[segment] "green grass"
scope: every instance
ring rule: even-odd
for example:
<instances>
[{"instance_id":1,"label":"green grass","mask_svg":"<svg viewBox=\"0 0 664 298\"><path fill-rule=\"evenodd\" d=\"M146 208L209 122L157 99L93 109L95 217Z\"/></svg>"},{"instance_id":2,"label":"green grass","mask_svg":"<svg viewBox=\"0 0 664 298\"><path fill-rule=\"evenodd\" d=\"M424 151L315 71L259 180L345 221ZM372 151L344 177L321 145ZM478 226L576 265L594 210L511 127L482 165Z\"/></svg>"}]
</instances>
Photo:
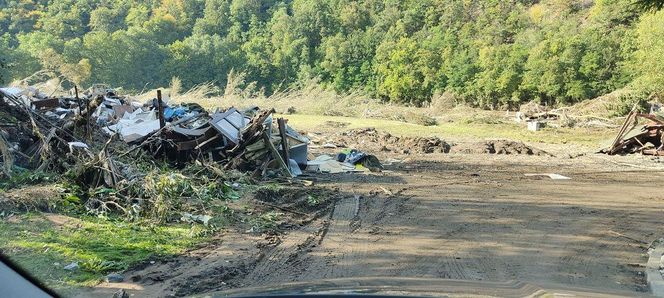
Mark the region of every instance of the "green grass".
<instances>
[{"instance_id":1,"label":"green grass","mask_svg":"<svg viewBox=\"0 0 664 298\"><path fill-rule=\"evenodd\" d=\"M593 148L614 137L615 129L565 128L547 128L537 132L533 132L526 129L525 125L519 125L515 123L498 123L492 124L476 123L471 119L458 119L452 122L442 122L435 126L425 126L397 121L363 118L294 114L278 116L289 119L289 124L299 130L310 131L324 131L337 130L342 131L357 128L373 127L381 131L385 131L398 136L436 136L446 140L459 141L470 141L480 139L508 139L529 142L555 144L576 144ZM340 129L325 126L325 121L347 122L348 126Z\"/></svg>"},{"instance_id":2,"label":"green grass","mask_svg":"<svg viewBox=\"0 0 664 298\"><path fill-rule=\"evenodd\" d=\"M209 108L233 106L239 108L258 106L263 109L273 108L279 113L284 113L291 107L295 108L296 114L279 115L289 119L293 127L302 130L320 130L326 121L349 122L349 126L340 130L371 127L400 136L436 136L446 140L461 141L484 139L508 139L526 142L557 144L574 144L595 149L613 138L617 129L593 128L549 128L536 132L527 131L525 124L517 124L505 117L505 111L490 111L460 105L454 107L454 102L446 108L440 108L436 106L426 107L414 107L386 104L377 99L368 97L360 93L341 95L315 84L311 84L299 90L292 90L267 97L247 97L236 95L206 98L207 92L204 88L188 95L184 94L174 98L174 102L195 102ZM609 112L607 105L615 100L587 101L583 107L570 107L570 114L605 116ZM155 92L151 91L144 95L144 99L152 98ZM419 124L432 123L435 118L437 125L424 126Z\"/></svg>"},{"instance_id":3,"label":"green grass","mask_svg":"<svg viewBox=\"0 0 664 298\"><path fill-rule=\"evenodd\" d=\"M80 286L88 286L96 284L109 272L123 271L132 266L147 260L178 254L195 245L199 240L189 225L156 226L148 224L132 223L89 217L84 217L79 220L73 218L68 224L57 226L40 214L29 214L17 215L11 220L0 220L0 251L38 279L57 290ZM78 262L80 268L75 271L67 271L62 268L72 262Z\"/></svg>"}]
</instances>

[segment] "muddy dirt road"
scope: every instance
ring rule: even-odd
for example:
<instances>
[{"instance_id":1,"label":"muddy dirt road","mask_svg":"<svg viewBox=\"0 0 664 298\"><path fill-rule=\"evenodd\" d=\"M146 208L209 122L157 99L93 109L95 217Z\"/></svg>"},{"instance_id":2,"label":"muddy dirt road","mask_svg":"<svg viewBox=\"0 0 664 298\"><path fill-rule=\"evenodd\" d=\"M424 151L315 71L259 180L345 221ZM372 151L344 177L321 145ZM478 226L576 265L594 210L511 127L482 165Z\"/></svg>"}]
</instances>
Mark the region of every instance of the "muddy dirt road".
<instances>
[{"instance_id":1,"label":"muddy dirt road","mask_svg":"<svg viewBox=\"0 0 664 298\"><path fill-rule=\"evenodd\" d=\"M432 154L409 159L387 167L389 171L377 174L344 174L319 176L322 185L339 189L340 197L331 213L269 241L258 235L245 234L223 237L219 244L193 252L181 258L127 273L134 281L125 285L129 292L145 296L184 295L204 292L341 278L414 277L438 280L464 280L494 282L518 281L546 288L563 289L577 288L594 292L630 296L649 295L643 266L647 261L647 249L652 242L664 235L664 196L652 187L664 184L664 172L652 171L644 175L638 168L621 166L591 155L573 159L552 157L448 154ZM530 173L556 173L568 176L572 180L553 180L547 177L525 176Z\"/></svg>"}]
</instances>

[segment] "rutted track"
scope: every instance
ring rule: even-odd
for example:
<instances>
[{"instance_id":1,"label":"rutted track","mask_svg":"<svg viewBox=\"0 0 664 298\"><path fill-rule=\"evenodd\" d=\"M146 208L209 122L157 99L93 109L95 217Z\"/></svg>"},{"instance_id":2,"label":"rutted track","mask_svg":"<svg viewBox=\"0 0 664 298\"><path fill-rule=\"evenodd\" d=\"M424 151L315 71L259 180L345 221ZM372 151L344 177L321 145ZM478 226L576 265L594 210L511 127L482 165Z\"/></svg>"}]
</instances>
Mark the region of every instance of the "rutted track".
<instances>
[{"instance_id":1,"label":"rutted track","mask_svg":"<svg viewBox=\"0 0 664 298\"><path fill-rule=\"evenodd\" d=\"M362 198L350 195L338 202L323 232L315 233L315 240L311 237L312 231L290 233L280 245L286 251L297 250L286 263L268 256L259 263L256 270L268 276L258 277L254 271L241 283L249 286L358 277L415 277L483 281L502 281L517 280L539 285L561 288L569 286L607 293L642 295L647 291L643 269L633 264L645 263L646 242L658 235L652 223L664 224L664 218L658 215L664 210L664 197L639 202L629 198L648 196L644 191L654 178L664 183L664 175L640 179L618 173L605 173L597 177L577 176L571 181L539 180L523 176L523 172L542 171L527 164L513 170L497 169L492 163L447 167L445 163L422 163L411 165L417 172L375 175L375 183L354 184L350 176L342 176L334 185L349 193L363 193Z\"/></svg>"},{"instance_id":2,"label":"rutted track","mask_svg":"<svg viewBox=\"0 0 664 298\"><path fill-rule=\"evenodd\" d=\"M146 291L155 289L154 296L171 293L192 294L218 290L231 292L239 288L269 287L292 283L304 285L308 282L322 283L327 280L354 282L389 280L406 281L412 278L424 278L431 286L446 287L463 281L487 283L493 290L476 292L502 296L503 290L515 288L518 293L536 293L538 288L555 289L571 289L623 296L645 296L648 290L644 271L649 243L663 236L660 227L664 226L664 195L651 191L652 185L664 185L664 173L655 172L645 175L617 171L613 165L549 157L483 157L446 154L391 167L391 172L374 175L348 174L337 175L320 185L339 189L341 197L328 215L280 236L276 244L255 248L256 239L241 236L206 254L202 259L173 271L169 266L162 271L176 273L164 276L169 293L149 286ZM573 178L563 181L525 176L524 173L559 173ZM136 291L142 296L147 292Z\"/></svg>"}]
</instances>

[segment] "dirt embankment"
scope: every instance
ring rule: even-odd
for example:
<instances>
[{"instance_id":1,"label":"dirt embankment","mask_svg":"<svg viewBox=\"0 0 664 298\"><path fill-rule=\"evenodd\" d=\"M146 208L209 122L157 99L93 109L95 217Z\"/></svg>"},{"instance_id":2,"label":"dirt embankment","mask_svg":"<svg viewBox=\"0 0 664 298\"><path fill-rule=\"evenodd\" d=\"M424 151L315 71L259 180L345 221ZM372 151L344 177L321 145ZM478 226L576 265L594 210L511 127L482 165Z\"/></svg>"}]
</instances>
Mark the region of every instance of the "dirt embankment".
<instances>
[{"instance_id":1,"label":"dirt embankment","mask_svg":"<svg viewBox=\"0 0 664 298\"><path fill-rule=\"evenodd\" d=\"M504 155L517 154L543 156L551 155L544 151L527 145L521 142L506 140L490 140L479 142L454 144L450 152L456 153L475 154L506 154Z\"/></svg>"},{"instance_id":2,"label":"dirt embankment","mask_svg":"<svg viewBox=\"0 0 664 298\"><path fill-rule=\"evenodd\" d=\"M378 131L373 128L363 128L361 129L354 129L339 133L326 138L313 138L314 142L322 145L327 144L332 144L338 147L351 148L355 148L371 152L389 152L401 154L421 154L444 153L485 154L513 154L536 155L538 156L551 155L544 151L525 144L522 142L507 140L493 140L459 143L448 142L437 137L403 137L395 136L389 133Z\"/></svg>"}]
</instances>

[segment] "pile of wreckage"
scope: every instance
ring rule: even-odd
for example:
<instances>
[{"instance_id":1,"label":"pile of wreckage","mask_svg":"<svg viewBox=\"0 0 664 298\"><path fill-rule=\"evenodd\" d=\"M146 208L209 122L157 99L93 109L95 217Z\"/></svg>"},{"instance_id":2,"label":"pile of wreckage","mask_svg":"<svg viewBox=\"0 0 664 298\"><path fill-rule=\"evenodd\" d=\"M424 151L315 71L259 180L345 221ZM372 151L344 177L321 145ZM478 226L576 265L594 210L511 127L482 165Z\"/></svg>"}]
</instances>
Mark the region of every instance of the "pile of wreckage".
<instances>
[{"instance_id":1,"label":"pile of wreckage","mask_svg":"<svg viewBox=\"0 0 664 298\"><path fill-rule=\"evenodd\" d=\"M164 159L177 166L194 161L212 162L222 165L224 169L234 169L254 173L253 177L268 177L278 175L293 177L301 175L303 170L326 172L351 172L361 170L379 171L382 167L374 156L355 151L341 154L334 158L327 156L311 157L308 151L309 139L288 126L286 118L273 119L274 110L261 110L257 107L242 111L232 107L224 110L207 111L198 104L179 104L169 105L158 90L155 98L146 103L134 101L129 97L117 95L114 90L102 85L96 85L80 94L76 88L70 96L52 97L33 88L0 88L0 110L10 113L13 119L0 119L0 157L4 174L11 176L13 166L35 169L54 168L54 162L73 156L95 158L101 164L103 180L111 187L121 171L114 165L113 156L116 152L109 153L108 146L116 137L129 147L122 155L140 148L156 159Z\"/></svg>"},{"instance_id":2,"label":"pile of wreckage","mask_svg":"<svg viewBox=\"0 0 664 298\"><path fill-rule=\"evenodd\" d=\"M634 109L630 112L610 147L603 152L610 155L640 153L644 155L664 156L664 118L658 112L659 106L654 104L649 114L641 113ZM646 124L640 124L639 119L647 120Z\"/></svg>"}]
</instances>

